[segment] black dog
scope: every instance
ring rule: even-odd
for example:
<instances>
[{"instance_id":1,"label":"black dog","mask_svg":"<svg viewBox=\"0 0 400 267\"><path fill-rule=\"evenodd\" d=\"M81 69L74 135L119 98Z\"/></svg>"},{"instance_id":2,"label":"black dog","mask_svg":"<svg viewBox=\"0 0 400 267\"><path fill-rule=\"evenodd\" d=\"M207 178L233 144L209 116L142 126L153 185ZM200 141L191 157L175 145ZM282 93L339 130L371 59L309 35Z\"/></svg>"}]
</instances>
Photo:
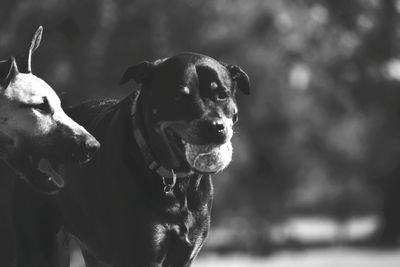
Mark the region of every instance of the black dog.
<instances>
[{"instance_id":1,"label":"black dog","mask_svg":"<svg viewBox=\"0 0 400 267\"><path fill-rule=\"evenodd\" d=\"M122 84L133 78L142 87L123 101L89 102L69 110L69 115L79 123L85 126L102 143L102 148L93 160L81 168L70 166L65 167L66 185L58 197L59 206L65 220L64 229L78 240L83 250L87 266L190 266L203 244L209 230L213 188L210 174L220 171L227 166L231 159L232 151L230 140L232 136L232 126L237 120L237 108L234 97L237 88L249 95L249 80L247 74L237 66L224 64L204 55L185 53L166 59L153 62L144 62L128 68L122 79Z\"/></svg>"}]
</instances>

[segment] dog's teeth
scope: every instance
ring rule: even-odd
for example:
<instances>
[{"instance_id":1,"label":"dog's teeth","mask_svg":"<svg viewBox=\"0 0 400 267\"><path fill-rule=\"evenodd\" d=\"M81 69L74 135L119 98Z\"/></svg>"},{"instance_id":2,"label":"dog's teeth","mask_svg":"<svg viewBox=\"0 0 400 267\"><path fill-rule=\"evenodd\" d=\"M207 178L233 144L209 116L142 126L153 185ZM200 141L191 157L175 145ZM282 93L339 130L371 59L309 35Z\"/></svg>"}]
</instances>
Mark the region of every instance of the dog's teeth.
<instances>
[{"instance_id":1,"label":"dog's teeth","mask_svg":"<svg viewBox=\"0 0 400 267\"><path fill-rule=\"evenodd\" d=\"M90 156L87 155L86 158L79 161L79 166L82 167L82 166L90 161Z\"/></svg>"}]
</instances>

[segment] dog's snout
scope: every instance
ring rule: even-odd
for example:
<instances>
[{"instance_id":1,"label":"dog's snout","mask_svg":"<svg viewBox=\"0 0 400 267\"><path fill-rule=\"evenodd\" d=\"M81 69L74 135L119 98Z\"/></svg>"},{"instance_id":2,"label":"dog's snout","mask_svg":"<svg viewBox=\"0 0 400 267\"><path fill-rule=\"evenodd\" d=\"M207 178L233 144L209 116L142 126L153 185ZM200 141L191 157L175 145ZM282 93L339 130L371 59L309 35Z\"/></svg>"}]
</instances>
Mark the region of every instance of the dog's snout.
<instances>
[{"instance_id":1,"label":"dog's snout","mask_svg":"<svg viewBox=\"0 0 400 267\"><path fill-rule=\"evenodd\" d=\"M81 164L87 163L87 162L91 160L98 151L100 148L100 144L94 137L90 136L86 136L84 141L81 144L81 148L82 146L80 153L79 152L77 156L79 157L78 159Z\"/></svg>"},{"instance_id":2,"label":"dog's snout","mask_svg":"<svg viewBox=\"0 0 400 267\"><path fill-rule=\"evenodd\" d=\"M225 126L222 122L216 121L212 121L210 125L211 130L214 132L221 133L225 130Z\"/></svg>"},{"instance_id":3,"label":"dog's snout","mask_svg":"<svg viewBox=\"0 0 400 267\"><path fill-rule=\"evenodd\" d=\"M217 119L219 120L206 120L205 123L205 129L207 133L206 136L208 136L210 142L217 143L223 143L227 141L230 137L230 130L229 125L222 120Z\"/></svg>"},{"instance_id":4,"label":"dog's snout","mask_svg":"<svg viewBox=\"0 0 400 267\"><path fill-rule=\"evenodd\" d=\"M100 148L100 144L97 140L92 137L85 141L84 146L85 149L87 154L90 158L94 156L98 151Z\"/></svg>"},{"instance_id":5,"label":"dog's snout","mask_svg":"<svg viewBox=\"0 0 400 267\"><path fill-rule=\"evenodd\" d=\"M80 135L78 139L75 141L79 144L76 148L76 149L74 153L75 159L81 163L85 163L92 159L97 152L98 152L100 148L100 144L94 137L87 133L87 134Z\"/></svg>"}]
</instances>

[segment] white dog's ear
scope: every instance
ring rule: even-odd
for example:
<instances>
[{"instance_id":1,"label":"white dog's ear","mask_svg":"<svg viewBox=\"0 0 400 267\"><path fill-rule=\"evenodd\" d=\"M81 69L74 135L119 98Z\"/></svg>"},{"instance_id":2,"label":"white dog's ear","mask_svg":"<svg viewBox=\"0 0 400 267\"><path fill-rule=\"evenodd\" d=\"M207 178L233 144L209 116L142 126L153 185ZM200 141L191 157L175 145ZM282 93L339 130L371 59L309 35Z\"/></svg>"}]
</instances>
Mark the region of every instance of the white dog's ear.
<instances>
[{"instance_id":1,"label":"white dog's ear","mask_svg":"<svg viewBox=\"0 0 400 267\"><path fill-rule=\"evenodd\" d=\"M39 26L32 38L29 48L25 52L22 56L18 56L17 58L17 62L19 66L20 71L23 73L30 73L32 72L31 63L32 54L34 53L39 46L41 41L43 31L43 27Z\"/></svg>"},{"instance_id":2,"label":"white dog's ear","mask_svg":"<svg viewBox=\"0 0 400 267\"><path fill-rule=\"evenodd\" d=\"M6 61L0 61L0 87L3 89L7 88L8 84L17 76L19 72L16 61L14 57L10 57L12 58Z\"/></svg>"}]
</instances>

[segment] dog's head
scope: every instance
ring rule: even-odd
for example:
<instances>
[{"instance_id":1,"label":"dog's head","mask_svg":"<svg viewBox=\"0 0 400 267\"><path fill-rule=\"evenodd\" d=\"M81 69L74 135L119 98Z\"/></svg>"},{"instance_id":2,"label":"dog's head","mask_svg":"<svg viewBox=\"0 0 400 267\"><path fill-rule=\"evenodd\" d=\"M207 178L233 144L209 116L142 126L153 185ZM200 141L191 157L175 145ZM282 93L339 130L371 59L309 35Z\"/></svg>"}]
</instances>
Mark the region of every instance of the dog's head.
<instances>
[{"instance_id":1,"label":"dog's head","mask_svg":"<svg viewBox=\"0 0 400 267\"><path fill-rule=\"evenodd\" d=\"M164 165L175 170L185 171L194 170L200 173L214 173L221 170L227 166L231 160L232 153L231 138L233 134L233 124L238 120L238 111L235 98L237 89L248 95L249 91L249 79L246 73L237 66L223 63L206 56L192 53L184 53L170 58L153 62L143 62L128 68L122 78L121 83L126 83L130 78L142 85L141 99L139 107L148 139L152 150Z\"/></svg>"},{"instance_id":2,"label":"dog's head","mask_svg":"<svg viewBox=\"0 0 400 267\"><path fill-rule=\"evenodd\" d=\"M72 161L87 162L93 154L99 147L98 141L83 128L66 115L61 107L60 100L52 88L44 81L31 73L31 55L38 48L42 32L41 26L35 34L29 48L25 54L17 59L13 58L0 62L0 157L8 163L20 176L34 185L42 191L51 192L63 186L64 182L61 176L56 172L50 163Z\"/></svg>"}]
</instances>

